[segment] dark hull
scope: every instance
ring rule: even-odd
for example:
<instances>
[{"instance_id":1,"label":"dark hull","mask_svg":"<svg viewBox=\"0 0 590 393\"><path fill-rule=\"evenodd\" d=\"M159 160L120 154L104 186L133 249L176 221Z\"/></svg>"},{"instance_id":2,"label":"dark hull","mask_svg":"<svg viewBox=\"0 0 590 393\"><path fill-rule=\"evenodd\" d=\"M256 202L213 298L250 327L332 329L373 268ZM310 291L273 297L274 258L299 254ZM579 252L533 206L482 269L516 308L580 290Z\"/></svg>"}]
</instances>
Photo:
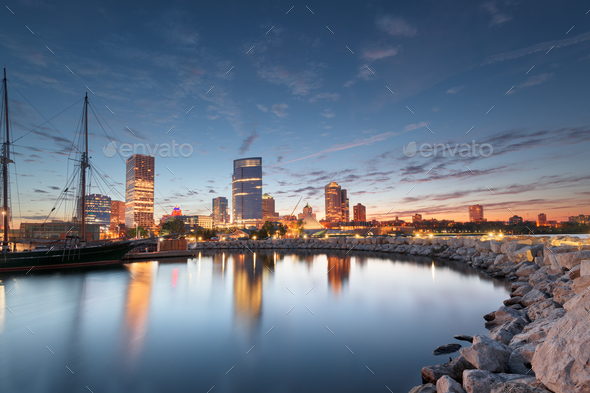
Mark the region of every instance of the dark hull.
<instances>
[{"instance_id":1,"label":"dark hull","mask_svg":"<svg viewBox=\"0 0 590 393\"><path fill-rule=\"evenodd\" d=\"M12 252L0 254L0 272L19 271L27 271L31 269L47 269L104 265L121 263L121 259L130 251L138 245L134 242L130 241L124 241L103 245L61 250Z\"/></svg>"}]
</instances>

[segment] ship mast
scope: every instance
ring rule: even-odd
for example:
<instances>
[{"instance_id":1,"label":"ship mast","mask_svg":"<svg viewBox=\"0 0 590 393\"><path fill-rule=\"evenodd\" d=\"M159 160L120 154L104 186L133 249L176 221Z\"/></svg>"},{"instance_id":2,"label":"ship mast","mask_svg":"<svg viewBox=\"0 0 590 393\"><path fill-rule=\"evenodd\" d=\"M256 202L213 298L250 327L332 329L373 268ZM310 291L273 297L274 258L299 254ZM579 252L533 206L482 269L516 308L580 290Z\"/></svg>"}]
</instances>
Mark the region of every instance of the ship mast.
<instances>
[{"instance_id":1,"label":"ship mast","mask_svg":"<svg viewBox=\"0 0 590 393\"><path fill-rule=\"evenodd\" d=\"M4 77L3 81L4 89L5 116L6 136L5 142L3 144L2 159L3 197L3 239L2 246L7 246L9 238L9 210L8 187L8 165L10 162L9 147L10 143L9 136L8 101L6 70L4 67Z\"/></svg>"},{"instance_id":2,"label":"ship mast","mask_svg":"<svg viewBox=\"0 0 590 393\"><path fill-rule=\"evenodd\" d=\"M81 236L84 242L86 239L86 175L86 170L89 166L88 159L88 97L86 92L84 104L84 151L82 152L81 163L81 201L80 205L81 225Z\"/></svg>"}]
</instances>

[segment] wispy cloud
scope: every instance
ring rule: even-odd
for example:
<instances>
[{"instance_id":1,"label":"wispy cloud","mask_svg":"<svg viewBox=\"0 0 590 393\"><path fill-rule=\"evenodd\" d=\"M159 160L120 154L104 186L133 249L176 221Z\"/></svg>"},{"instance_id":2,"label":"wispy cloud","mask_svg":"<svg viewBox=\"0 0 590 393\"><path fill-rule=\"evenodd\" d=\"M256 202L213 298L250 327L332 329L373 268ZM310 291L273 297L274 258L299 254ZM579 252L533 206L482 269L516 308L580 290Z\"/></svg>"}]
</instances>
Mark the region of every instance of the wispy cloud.
<instances>
[{"instance_id":1,"label":"wispy cloud","mask_svg":"<svg viewBox=\"0 0 590 393\"><path fill-rule=\"evenodd\" d=\"M579 43L590 40L590 32L588 32L571 38L562 40L557 40L536 44L522 49L501 53L487 58L483 63L483 65L493 64L494 63L513 59L539 52L546 51L553 47L555 49Z\"/></svg>"},{"instance_id":2,"label":"wispy cloud","mask_svg":"<svg viewBox=\"0 0 590 393\"><path fill-rule=\"evenodd\" d=\"M278 117L282 119L283 118L287 117L287 113L285 111L288 107L288 105L284 103L280 103L282 104L274 104L272 107L272 112Z\"/></svg>"},{"instance_id":3,"label":"wispy cloud","mask_svg":"<svg viewBox=\"0 0 590 393\"><path fill-rule=\"evenodd\" d=\"M425 127L428 123L422 121L418 123L414 123L407 125L404 129L404 131L410 131Z\"/></svg>"},{"instance_id":4,"label":"wispy cloud","mask_svg":"<svg viewBox=\"0 0 590 393\"><path fill-rule=\"evenodd\" d=\"M266 107L260 104L257 104L257 108L262 111L265 112L269 111L268 110L268 107Z\"/></svg>"},{"instance_id":5,"label":"wispy cloud","mask_svg":"<svg viewBox=\"0 0 590 393\"><path fill-rule=\"evenodd\" d=\"M463 87L464 86L458 86L456 87L452 87L447 90L447 93L451 94L455 94L459 92Z\"/></svg>"},{"instance_id":6,"label":"wispy cloud","mask_svg":"<svg viewBox=\"0 0 590 393\"><path fill-rule=\"evenodd\" d=\"M325 109L320 115L327 118L332 118L336 116L334 112L331 110Z\"/></svg>"},{"instance_id":7,"label":"wispy cloud","mask_svg":"<svg viewBox=\"0 0 590 393\"><path fill-rule=\"evenodd\" d=\"M409 23L404 19L400 17L396 17L389 15L385 15L377 18L376 23L377 28L386 33L390 35L397 36L404 36L411 37L417 35L417 30L414 26Z\"/></svg>"},{"instance_id":8,"label":"wispy cloud","mask_svg":"<svg viewBox=\"0 0 590 393\"><path fill-rule=\"evenodd\" d=\"M509 91L507 94L510 95L514 94L516 92L525 88L541 84L551 79L553 75L552 73L545 73L539 75L531 76L528 80Z\"/></svg>"},{"instance_id":9,"label":"wispy cloud","mask_svg":"<svg viewBox=\"0 0 590 393\"><path fill-rule=\"evenodd\" d=\"M364 58L368 60L377 60L397 55L398 53L398 49L391 47L387 47L389 48L378 48L366 50L363 55Z\"/></svg>"},{"instance_id":10,"label":"wispy cloud","mask_svg":"<svg viewBox=\"0 0 590 393\"><path fill-rule=\"evenodd\" d=\"M484 8L491 16L492 14L492 19L489 26L501 25L513 19L513 17L502 12L501 13L499 9L495 2L490 1L482 4L482 8Z\"/></svg>"}]
</instances>

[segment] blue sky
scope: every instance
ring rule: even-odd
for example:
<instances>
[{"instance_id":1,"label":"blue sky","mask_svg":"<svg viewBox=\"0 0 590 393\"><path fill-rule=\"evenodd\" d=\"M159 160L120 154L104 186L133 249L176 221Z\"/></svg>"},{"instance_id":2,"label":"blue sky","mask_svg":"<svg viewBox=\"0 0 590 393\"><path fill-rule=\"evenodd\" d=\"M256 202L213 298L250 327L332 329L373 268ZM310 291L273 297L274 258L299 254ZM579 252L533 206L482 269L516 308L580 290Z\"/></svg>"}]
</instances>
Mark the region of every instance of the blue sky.
<instances>
[{"instance_id":1,"label":"blue sky","mask_svg":"<svg viewBox=\"0 0 590 393\"><path fill-rule=\"evenodd\" d=\"M26 1L7 3L0 11L0 57L7 68L14 139L23 136L15 145L16 172L12 172L13 221L44 218L65 186L70 148L82 107L81 102L33 132L25 134L45 120L24 99L20 92L48 119L80 100L87 91L108 135L119 144L191 144L194 153L189 157L156 158L156 217L169 212L176 203L188 214L208 214L212 198L223 195L231 201L231 171L234 158L263 156L263 191L273 195L280 215L290 213L300 197L324 217L324 186L334 180L347 189L351 204L366 204L368 218L388 219L420 213L427 217L468 220L467 204L481 203L488 219L506 219L514 213L532 219L544 211L550 220L565 220L567 215L589 214L590 122L588 88L590 84L590 5L582 2L516 1L409 2L403 5L385 1L300 3L254 2L193 3L105 2L95 3ZM108 177L113 199L122 199L125 168L122 157L106 157L102 150L110 141L91 114L90 121L92 160ZM491 157L405 157L403 150L410 142L436 144L488 143L494 148ZM92 192L107 192L103 185Z\"/></svg>"}]
</instances>

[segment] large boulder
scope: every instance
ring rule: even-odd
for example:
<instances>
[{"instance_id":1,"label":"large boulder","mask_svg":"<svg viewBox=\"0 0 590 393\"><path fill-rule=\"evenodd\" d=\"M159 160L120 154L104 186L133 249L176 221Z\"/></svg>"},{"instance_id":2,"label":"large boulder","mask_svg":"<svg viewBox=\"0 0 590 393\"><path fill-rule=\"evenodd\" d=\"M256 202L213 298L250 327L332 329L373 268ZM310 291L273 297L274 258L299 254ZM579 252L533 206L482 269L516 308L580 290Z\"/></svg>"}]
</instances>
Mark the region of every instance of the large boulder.
<instances>
[{"instance_id":1,"label":"large boulder","mask_svg":"<svg viewBox=\"0 0 590 393\"><path fill-rule=\"evenodd\" d=\"M547 338L536 350L532 360L532 365L538 379L550 390L561 393L569 393L590 392L590 336L587 331L590 323L590 312L587 307L590 303L590 290L581 294L576 296L563 305L568 313L556 322L549 332Z\"/></svg>"},{"instance_id":2,"label":"large boulder","mask_svg":"<svg viewBox=\"0 0 590 393\"><path fill-rule=\"evenodd\" d=\"M514 350L511 354L508 363L508 368L510 373L519 374L524 374L532 376L535 376L531 363L537 344L526 344Z\"/></svg>"},{"instance_id":3,"label":"large boulder","mask_svg":"<svg viewBox=\"0 0 590 393\"><path fill-rule=\"evenodd\" d=\"M558 308L562 308L560 304L556 302L552 299L545 299L545 300L537 302L529 306L526 311L527 315L531 321L535 321L536 319L545 318L550 315L550 311Z\"/></svg>"},{"instance_id":4,"label":"large boulder","mask_svg":"<svg viewBox=\"0 0 590 393\"><path fill-rule=\"evenodd\" d=\"M584 251L570 252L557 254L554 256L556 261L561 268L568 271L580 264L582 260L586 260L590 259L590 251Z\"/></svg>"},{"instance_id":5,"label":"large boulder","mask_svg":"<svg viewBox=\"0 0 590 393\"><path fill-rule=\"evenodd\" d=\"M538 344L546 338L548 333L558 320L566 314L566 310L562 308L551 310L546 318L538 319L528 325L518 334L513 337L510 343L511 348L517 348L524 345L534 343Z\"/></svg>"},{"instance_id":6,"label":"large boulder","mask_svg":"<svg viewBox=\"0 0 590 393\"><path fill-rule=\"evenodd\" d=\"M521 382L516 382L503 382L495 385L491 391L491 393L552 393L547 390L543 388L531 386Z\"/></svg>"},{"instance_id":7,"label":"large boulder","mask_svg":"<svg viewBox=\"0 0 590 393\"><path fill-rule=\"evenodd\" d=\"M498 341L492 339L486 336L479 335L475 335L472 346L460 349L461 355L470 363L478 369L497 373L507 371L507 363L512 349L508 346Z\"/></svg>"},{"instance_id":8,"label":"large boulder","mask_svg":"<svg viewBox=\"0 0 590 393\"><path fill-rule=\"evenodd\" d=\"M573 280L572 287L572 291L577 295L581 294L590 290L590 276L586 276L584 277L579 277Z\"/></svg>"},{"instance_id":9,"label":"large boulder","mask_svg":"<svg viewBox=\"0 0 590 393\"><path fill-rule=\"evenodd\" d=\"M491 251L497 254L501 254L501 248L503 243L499 241L494 240L490 240L490 245Z\"/></svg>"},{"instance_id":10,"label":"large boulder","mask_svg":"<svg viewBox=\"0 0 590 393\"><path fill-rule=\"evenodd\" d=\"M494 386L500 383L510 381L518 381L527 384L532 384L536 382L535 378L524 375L516 374L492 373L488 371L478 370L465 370L463 376L463 387L467 393L491 393Z\"/></svg>"},{"instance_id":11,"label":"large boulder","mask_svg":"<svg viewBox=\"0 0 590 393\"><path fill-rule=\"evenodd\" d=\"M590 276L590 260L582 260L580 264L581 268L580 270L580 274L582 277L589 276Z\"/></svg>"},{"instance_id":12,"label":"large boulder","mask_svg":"<svg viewBox=\"0 0 590 393\"><path fill-rule=\"evenodd\" d=\"M437 390L435 385L428 383L430 384L426 384L414 387L409 393L437 393Z\"/></svg>"},{"instance_id":13,"label":"large boulder","mask_svg":"<svg viewBox=\"0 0 590 393\"><path fill-rule=\"evenodd\" d=\"M523 297L521 301L521 304L525 307L527 307L533 304L544 300L548 298L548 297L545 293L540 291L536 289L533 289L525 295Z\"/></svg>"},{"instance_id":14,"label":"large boulder","mask_svg":"<svg viewBox=\"0 0 590 393\"><path fill-rule=\"evenodd\" d=\"M445 375L438 380L436 384L436 389L437 393L465 393L465 391L460 384L450 377Z\"/></svg>"}]
</instances>

